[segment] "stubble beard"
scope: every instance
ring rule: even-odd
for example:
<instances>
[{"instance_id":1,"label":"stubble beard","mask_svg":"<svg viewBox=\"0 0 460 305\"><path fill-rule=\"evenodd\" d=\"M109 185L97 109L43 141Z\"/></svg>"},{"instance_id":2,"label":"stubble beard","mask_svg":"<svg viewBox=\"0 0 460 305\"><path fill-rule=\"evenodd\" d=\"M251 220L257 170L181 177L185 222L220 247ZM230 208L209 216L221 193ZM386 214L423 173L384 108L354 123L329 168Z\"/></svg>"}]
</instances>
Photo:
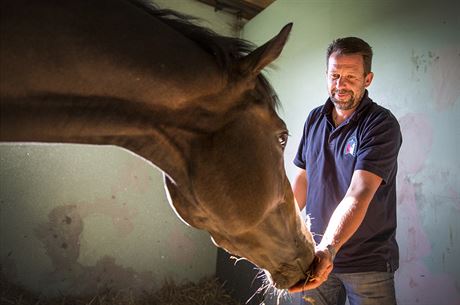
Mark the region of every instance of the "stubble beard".
<instances>
[{"instance_id":1,"label":"stubble beard","mask_svg":"<svg viewBox=\"0 0 460 305\"><path fill-rule=\"evenodd\" d=\"M339 90L337 89L330 93L330 98L333 103L337 109L342 110L351 110L357 107L363 95L362 93L359 98L360 99L356 98L356 97L353 91L343 90ZM334 97L336 93L341 93L341 94L345 93L349 94L350 97L346 100L339 100Z\"/></svg>"}]
</instances>

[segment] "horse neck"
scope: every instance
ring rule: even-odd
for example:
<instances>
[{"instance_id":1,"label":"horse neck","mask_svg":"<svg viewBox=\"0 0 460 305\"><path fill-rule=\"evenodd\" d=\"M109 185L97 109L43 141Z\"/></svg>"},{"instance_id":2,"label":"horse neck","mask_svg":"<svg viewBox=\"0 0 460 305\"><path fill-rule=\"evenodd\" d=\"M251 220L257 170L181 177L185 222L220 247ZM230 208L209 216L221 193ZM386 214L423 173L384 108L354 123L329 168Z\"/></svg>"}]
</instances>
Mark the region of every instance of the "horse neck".
<instances>
[{"instance_id":1,"label":"horse neck","mask_svg":"<svg viewBox=\"0 0 460 305\"><path fill-rule=\"evenodd\" d=\"M189 39L160 21L146 14L140 14L138 9L125 1L96 1L89 3L78 1L61 1L58 8L67 14L49 14L57 9L55 1L35 3L31 1L29 11L14 2L8 7L8 18L2 21L2 30L14 29L12 33L7 32L2 48L1 75L7 75L0 80L1 116L0 141L26 141L117 145L128 149L153 162L175 180L184 175L180 168L186 168L189 143L200 133L210 133L220 128L232 116L226 115L238 106L235 102L246 88L241 85L229 86L226 74L218 65L212 55L205 51ZM116 32L112 26L119 23L120 15L125 22ZM65 39L53 39L67 32L74 33ZM106 10L105 23L100 23L100 12ZM42 43L37 43L36 37L43 37ZM23 48L31 44L32 49Z\"/></svg>"},{"instance_id":2,"label":"horse neck","mask_svg":"<svg viewBox=\"0 0 460 305\"><path fill-rule=\"evenodd\" d=\"M185 171L188 157L189 144L197 134L179 128L167 123L174 120L166 114L149 110L145 105L104 98L87 98L78 97L48 96L30 98L2 99L0 123L0 141L15 142L77 143L82 144L114 145L128 149L153 163L165 172L173 181L186 183L187 175Z\"/></svg>"}]
</instances>

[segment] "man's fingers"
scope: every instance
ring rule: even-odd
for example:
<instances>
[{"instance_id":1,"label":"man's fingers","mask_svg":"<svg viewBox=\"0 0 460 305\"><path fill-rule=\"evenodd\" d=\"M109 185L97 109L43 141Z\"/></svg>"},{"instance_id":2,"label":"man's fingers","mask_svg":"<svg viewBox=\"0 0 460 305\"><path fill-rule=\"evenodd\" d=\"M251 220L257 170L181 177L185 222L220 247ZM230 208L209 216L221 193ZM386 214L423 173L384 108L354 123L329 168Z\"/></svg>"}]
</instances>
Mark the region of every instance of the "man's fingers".
<instances>
[{"instance_id":1,"label":"man's fingers","mask_svg":"<svg viewBox=\"0 0 460 305\"><path fill-rule=\"evenodd\" d=\"M318 287L327 280L328 277L331 269L327 268L329 269L323 270L322 269L323 273L322 274L317 276L313 276L310 280L303 283L299 283L292 287L288 289L289 294L290 293L294 293L309 290L314 289Z\"/></svg>"},{"instance_id":2,"label":"man's fingers","mask_svg":"<svg viewBox=\"0 0 460 305\"><path fill-rule=\"evenodd\" d=\"M320 277L325 277L327 280L328 275L329 275L333 268L333 264L328 260L326 259L322 259L318 257L314 268L313 269L313 274Z\"/></svg>"},{"instance_id":3,"label":"man's fingers","mask_svg":"<svg viewBox=\"0 0 460 305\"><path fill-rule=\"evenodd\" d=\"M288 293L294 293L314 289L318 287L327 280L329 275L333 268L333 263L328 259L326 259L319 253L316 254L314 264L313 262L312 276L309 280L303 283L299 283L292 287L288 289Z\"/></svg>"},{"instance_id":4,"label":"man's fingers","mask_svg":"<svg viewBox=\"0 0 460 305\"><path fill-rule=\"evenodd\" d=\"M328 277L332 270L332 265L330 265L325 268L326 269L319 270L318 274L319 273L318 277L319 277L325 281L326 281Z\"/></svg>"}]
</instances>

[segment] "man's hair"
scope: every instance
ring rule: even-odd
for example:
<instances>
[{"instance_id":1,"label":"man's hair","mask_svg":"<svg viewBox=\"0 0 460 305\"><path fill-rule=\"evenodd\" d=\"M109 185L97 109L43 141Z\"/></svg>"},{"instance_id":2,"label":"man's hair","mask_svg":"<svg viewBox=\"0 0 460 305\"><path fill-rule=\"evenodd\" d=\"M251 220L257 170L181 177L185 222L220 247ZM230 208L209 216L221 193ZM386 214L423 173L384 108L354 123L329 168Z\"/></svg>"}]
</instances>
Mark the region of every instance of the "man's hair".
<instances>
[{"instance_id":1,"label":"man's hair","mask_svg":"<svg viewBox=\"0 0 460 305\"><path fill-rule=\"evenodd\" d=\"M335 40L328 46L327 51L327 64L332 53L342 54L343 55L358 54L362 55L364 64L364 72L366 76L371 71L372 59L373 54L372 49L368 43L361 39L356 37L346 37L344 38L339 38Z\"/></svg>"}]
</instances>

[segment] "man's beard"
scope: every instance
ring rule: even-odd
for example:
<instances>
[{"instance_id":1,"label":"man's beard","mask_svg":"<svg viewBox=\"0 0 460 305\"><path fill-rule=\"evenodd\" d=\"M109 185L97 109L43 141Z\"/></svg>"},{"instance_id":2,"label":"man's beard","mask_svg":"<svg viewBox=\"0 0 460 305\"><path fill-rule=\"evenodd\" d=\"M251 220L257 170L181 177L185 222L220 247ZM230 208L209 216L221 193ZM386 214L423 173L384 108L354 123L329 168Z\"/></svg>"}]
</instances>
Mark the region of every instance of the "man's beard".
<instances>
[{"instance_id":1,"label":"man's beard","mask_svg":"<svg viewBox=\"0 0 460 305\"><path fill-rule=\"evenodd\" d=\"M330 97L331 100L338 109L343 110L349 110L353 109L358 105L359 101L362 96L358 100L355 96L354 92L353 91L341 90L335 89L337 90L332 91ZM346 100L338 100L334 97L336 93L338 93L342 94L347 93L350 97Z\"/></svg>"}]
</instances>

